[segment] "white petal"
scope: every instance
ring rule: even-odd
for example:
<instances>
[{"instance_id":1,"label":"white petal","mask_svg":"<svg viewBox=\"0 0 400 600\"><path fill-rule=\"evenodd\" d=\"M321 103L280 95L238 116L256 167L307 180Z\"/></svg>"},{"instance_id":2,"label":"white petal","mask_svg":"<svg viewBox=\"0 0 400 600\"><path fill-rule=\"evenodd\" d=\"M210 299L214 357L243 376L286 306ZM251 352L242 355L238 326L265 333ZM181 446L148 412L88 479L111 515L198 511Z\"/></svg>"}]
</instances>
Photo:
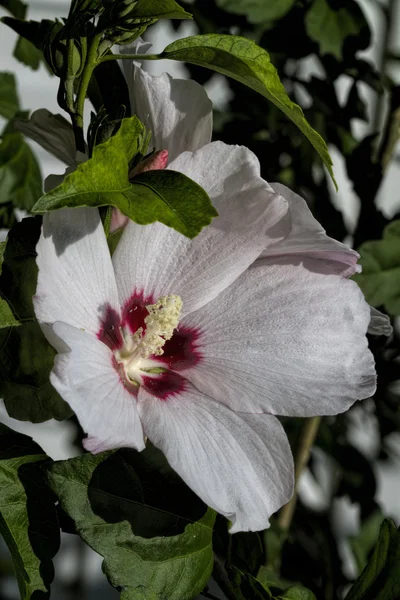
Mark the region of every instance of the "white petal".
<instances>
[{"instance_id":1,"label":"white petal","mask_svg":"<svg viewBox=\"0 0 400 600\"><path fill-rule=\"evenodd\" d=\"M39 269L37 290L34 299L34 305L36 316L41 324L51 324L57 321L62 321L95 334L99 332L106 308L110 307L119 312L118 295L110 255L98 210L91 208L58 210L44 215L43 228L37 247L37 262Z\"/></svg>"},{"instance_id":2,"label":"white petal","mask_svg":"<svg viewBox=\"0 0 400 600\"><path fill-rule=\"evenodd\" d=\"M89 334L64 323L59 322L54 325L54 334L65 343L65 352L57 355L50 379L52 384L67 403L71 406L88 437L84 442L85 448L93 453L120 447L131 447L141 451L144 447L144 437L137 409L136 399L125 388L112 362L113 355L109 348L95 337Z\"/></svg>"},{"instance_id":3,"label":"white petal","mask_svg":"<svg viewBox=\"0 0 400 600\"><path fill-rule=\"evenodd\" d=\"M239 414L189 388L179 396L162 401L141 390L139 394L138 409L145 433L153 443L163 451L172 467L205 503L230 519L233 525L230 533L240 531L259 531L269 526L269 517L291 498L293 487L293 462L287 438L278 420L270 415L257 415Z\"/></svg>"},{"instance_id":4,"label":"white petal","mask_svg":"<svg viewBox=\"0 0 400 600\"><path fill-rule=\"evenodd\" d=\"M263 253L263 257L281 256L298 254L321 260L321 269L327 274L335 274L348 277L361 270L357 263L359 254L342 243L327 236L323 228L313 216L304 199L282 184L272 183L272 188L289 202L291 221L291 232L284 240L273 246L268 247Z\"/></svg>"},{"instance_id":5,"label":"white petal","mask_svg":"<svg viewBox=\"0 0 400 600\"><path fill-rule=\"evenodd\" d=\"M266 235L265 246L278 242L288 235L290 228L290 221L288 217L288 202L279 194L275 193L269 184L261 178L259 161L255 154L244 146L228 145L219 141L209 144L195 153L185 152L170 164L168 168L181 172L195 181L208 193L219 215L212 223L215 228L231 231L248 231L251 235L261 231Z\"/></svg>"},{"instance_id":6,"label":"white petal","mask_svg":"<svg viewBox=\"0 0 400 600\"><path fill-rule=\"evenodd\" d=\"M17 129L43 147L44 149L69 166L74 166L76 151L73 130L69 122L60 115L55 115L51 113L46 109L39 109L32 114L29 120L16 120L15 123Z\"/></svg>"},{"instance_id":7,"label":"white petal","mask_svg":"<svg viewBox=\"0 0 400 600\"><path fill-rule=\"evenodd\" d=\"M246 148L226 145L219 142L208 145L194 154L184 153L171 166L180 170L205 186L221 215L192 241L161 224L144 227L129 222L114 254L113 260L122 306L136 292L143 291L145 296L153 295L156 299L164 294L176 294L182 297L184 314L201 307L213 298L237 278L259 255L269 241L282 237L286 232L284 219L288 205L260 178L257 158Z\"/></svg>"},{"instance_id":8,"label":"white petal","mask_svg":"<svg viewBox=\"0 0 400 600\"><path fill-rule=\"evenodd\" d=\"M370 323L368 329L368 333L371 335L379 335L390 336L393 330L389 317L370 305Z\"/></svg>"},{"instance_id":9,"label":"white petal","mask_svg":"<svg viewBox=\"0 0 400 600\"><path fill-rule=\"evenodd\" d=\"M166 73L156 77L149 74L136 64L132 65L125 71L130 92L132 110L152 133L151 144L156 150L168 149L170 162L184 151L195 151L211 141L212 131L212 104L202 86L193 80L175 79Z\"/></svg>"},{"instance_id":10,"label":"white petal","mask_svg":"<svg viewBox=\"0 0 400 600\"><path fill-rule=\"evenodd\" d=\"M265 265L252 267L210 304L183 320L181 325L200 330L199 350L203 357L195 367L179 373L191 381L199 390L236 410L251 412L264 411L276 414L294 416L331 415L346 411L356 400L371 396L375 390L375 374L373 357L368 348L366 333L370 317L369 307L356 283L333 275L325 275L318 272L319 262L308 259L291 265L290 258L265 260Z\"/></svg>"}]
</instances>

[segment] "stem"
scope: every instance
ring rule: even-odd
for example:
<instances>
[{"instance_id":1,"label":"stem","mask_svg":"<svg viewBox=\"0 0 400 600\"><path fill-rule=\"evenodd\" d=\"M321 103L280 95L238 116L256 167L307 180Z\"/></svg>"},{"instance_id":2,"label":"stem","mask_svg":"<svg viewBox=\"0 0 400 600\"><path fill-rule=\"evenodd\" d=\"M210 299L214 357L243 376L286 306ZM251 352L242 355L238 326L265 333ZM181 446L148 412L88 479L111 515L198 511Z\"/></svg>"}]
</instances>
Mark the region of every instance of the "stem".
<instances>
[{"instance_id":1,"label":"stem","mask_svg":"<svg viewBox=\"0 0 400 600\"><path fill-rule=\"evenodd\" d=\"M99 64L106 61L115 60L125 59L138 60L158 60L164 58L160 53L160 55L154 54L144 54L146 55L140 54L107 54L100 59Z\"/></svg>"},{"instance_id":2,"label":"stem","mask_svg":"<svg viewBox=\"0 0 400 600\"><path fill-rule=\"evenodd\" d=\"M386 123L384 129L381 143L378 154L378 161L382 168L382 173L384 175L391 161L397 142L400 138L400 86L398 86L393 88L391 92L389 106Z\"/></svg>"},{"instance_id":3,"label":"stem","mask_svg":"<svg viewBox=\"0 0 400 600\"><path fill-rule=\"evenodd\" d=\"M379 59L378 70L380 74L385 75L388 59L388 50L392 35L392 29L393 25L396 21L395 16L395 8L396 0L390 0L386 6L381 6L384 18L383 34L382 36L383 42L381 55ZM379 132L384 99L384 94L382 93L377 96L372 125L372 132Z\"/></svg>"},{"instance_id":4,"label":"stem","mask_svg":"<svg viewBox=\"0 0 400 600\"><path fill-rule=\"evenodd\" d=\"M99 34L94 37L88 52L86 64L83 70L76 98L74 114L71 114L72 118L77 150L85 153L85 148L83 128L83 121L84 105L88 88L92 74L95 68L99 63L97 54L99 45L101 40L101 35Z\"/></svg>"},{"instance_id":5,"label":"stem","mask_svg":"<svg viewBox=\"0 0 400 600\"><path fill-rule=\"evenodd\" d=\"M295 460L295 475L294 494L290 501L281 509L278 520L279 525L282 530L287 531L289 530L293 517L297 501L298 484L301 476L308 463L311 450L316 438L321 421L321 417L314 417L305 420L302 430Z\"/></svg>"}]
</instances>

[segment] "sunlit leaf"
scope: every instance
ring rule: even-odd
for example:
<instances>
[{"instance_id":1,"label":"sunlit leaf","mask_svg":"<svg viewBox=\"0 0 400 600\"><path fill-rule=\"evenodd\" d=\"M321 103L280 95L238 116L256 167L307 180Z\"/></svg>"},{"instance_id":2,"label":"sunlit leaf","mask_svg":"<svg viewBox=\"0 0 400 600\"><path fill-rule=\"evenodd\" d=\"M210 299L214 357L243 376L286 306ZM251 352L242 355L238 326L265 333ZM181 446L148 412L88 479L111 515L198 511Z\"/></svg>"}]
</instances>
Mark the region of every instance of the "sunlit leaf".
<instances>
[{"instance_id":1,"label":"sunlit leaf","mask_svg":"<svg viewBox=\"0 0 400 600\"><path fill-rule=\"evenodd\" d=\"M247 38L230 35L210 34L189 37L178 40L166 47L159 57L182 61L206 67L233 78L261 94L274 104L292 120L309 140L319 154L333 179L332 162L325 141L310 125L306 119L302 110L298 105L291 101L284 87L279 78L276 68L271 64L269 53Z\"/></svg>"},{"instance_id":2,"label":"sunlit leaf","mask_svg":"<svg viewBox=\"0 0 400 600\"><path fill-rule=\"evenodd\" d=\"M41 213L66 207L93 206L97 207L112 205L138 224L144 225L159 221L191 238L197 235L217 214L206 192L196 183L181 173L166 170L146 172L129 181L130 165L135 156L142 151L146 139L144 127L136 117L124 119L117 134L104 143L95 147L92 158L78 166L77 170L67 176L62 184L41 198L34 207L33 212Z\"/></svg>"}]
</instances>

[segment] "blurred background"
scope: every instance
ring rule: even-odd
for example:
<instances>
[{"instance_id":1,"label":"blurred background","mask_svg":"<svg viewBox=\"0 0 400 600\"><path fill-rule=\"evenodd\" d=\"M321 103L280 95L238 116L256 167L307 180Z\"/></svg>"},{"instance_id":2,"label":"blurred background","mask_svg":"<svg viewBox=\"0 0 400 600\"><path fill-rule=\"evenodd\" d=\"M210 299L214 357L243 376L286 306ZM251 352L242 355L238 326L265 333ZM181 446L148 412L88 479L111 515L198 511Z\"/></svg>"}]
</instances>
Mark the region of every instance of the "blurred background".
<instances>
[{"instance_id":1,"label":"blurred background","mask_svg":"<svg viewBox=\"0 0 400 600\"><path fill-rule=\"evenodd\" d=\"M329 235L357 248L365 241L381 239L384 227L394 218L400 218L400 143L388 140L391 122L400 109L400 0L239 0L197 0L179 3L195 15L195 22L158 23L145 34L157 53L175 39L198 33L228 33L247 36L267 50L291 97L302 106L310 123L328 142L340 191L336 192L311 145L289 121L267 101L239 84L202 68L165 61L151 62L145 65L154 75L166 71L177 77L192 77L204 85L215 107L214 138L230 143L247 145L259 158L264 179L284 183L303 196ZM323 421L309 467L301 480L300 500L290 535L282 554L282 575L293 581L300 581L315 592L317 598L344 599L349 583L359 575L375 542L383 516L389 516L400 526L400 348L399 325L394 317L395 330L390 339L374 338L370 340L377 362L379 385L376 397L359 404L346 414ZM58 600L111 600L119 596L101 574L101 558L80 542L79 537L63 533L62 547L55 559L56 577L52 596ZM16 74L21 105L28 112L42 107L61 113L56 101L58 82L42 65L35 72L12 57L17 35L0 23L1 70ZM11 420L1 404L0 420L14 429L31 435L53 459L64 459L81 453L75 442L77 430L73 420L61 423L52 421L37 425ZM61 0L27 0L30 19L66 17L70 3ZM17 600L19 596L9 555L2 544L0 556L0 600ZM45 177L51 173L63 173L65 167L36 144L32 143ZM326 3L331 15L327 25L312 18L312 8ZM301 421L288 419L284 424L294 445ZM213 591L222 599L221 591Z\"/></svg>"}]
</instances>

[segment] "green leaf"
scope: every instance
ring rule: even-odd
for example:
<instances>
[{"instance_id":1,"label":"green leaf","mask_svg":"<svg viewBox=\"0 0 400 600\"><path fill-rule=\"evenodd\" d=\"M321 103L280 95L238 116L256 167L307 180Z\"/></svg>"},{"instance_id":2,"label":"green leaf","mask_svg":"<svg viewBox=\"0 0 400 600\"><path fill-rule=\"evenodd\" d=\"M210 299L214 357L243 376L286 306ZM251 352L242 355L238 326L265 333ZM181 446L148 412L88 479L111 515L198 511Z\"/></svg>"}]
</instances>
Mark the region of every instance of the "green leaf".
<instances>
[{"instance_id":1,"label":"green leaf","mask_svg":"<svg viewBox=\"0 0 400 600\"><path fill-rule=\"evenodd\" d=\"M363 27L365 20L361 11L357 5L358 11L354 12L346 8L341 8L338 10L332 9L327 0L314 0L306 15L305 20L306 31L310 38L318 43L321 55L331 54L339 60L342 60L342 50L344 41L350 36L357 36Z\"/></svg>"},{"instance_id":2,"label":"green leaf","mask_svg":"<svg viewBox=\"0 0 400 600\"><path fill-rule=\"evenodd\" d=\"M76 171L67 176L61 185L42 197L35 205L33 211L40 214L64 207L93 206L97 207L111 205L119 208L122 213L137 223L143 225L159 221L173 228L190 238L195 237L217 214L206 192L196 183L181 173L166 170L143 173L130 181L129 176L130 167L135 156L139 153L144 153L143 148L146 139L144 127L136 117L124 119L117 134L104 143L94 147L93 158L78 166Z\"/></svg>"},{"instance_id":3,"label":"green leaf","mask_svg":"<svg viewBox=\"0 0 400 600\"><path fill-rule=\"evenodd\" d=\"M59 549L60 535L53 496L45 484L42 469L50 460L39 446L29 437L15 432L4 425L0 423L0 485L2 492L0 496L0 532L11 554L22 600L49 598L49 588L54 575L52 559Z\"/></svg>"},{"instance_id":4,"label":"green leaf","mask_svg":"<svg viewBox=\"0 0 400 600\"><path fill-rule=\"evenodd\" d=\"M359 573L365 568L368 562L368 556L375 545L379 535L380 527L384 518L382 512L377 508L366 520L362 525L361 529L358 535L350 538L349 539L350 546L356 560Z\"/></svg>"},{"instance_id":5,"label":"green leaf","mask_svg":"<svg viewBox=\"0 0 400 600\"><path fill-rule=\"evenodd\" d=\"M282 18L293 6L296 0L217 0L216 4L222 9L234 14L245 15L250 23L257 24L262 24Z\"/></svg>"},{"instance_id":6,"label":"green leaf","mask_svg":"<svg viewBox=\"0 0 400 600\"><path fill-rule=\"evenodd\" d=\"M88 454L71 460L54 463L48 477L50 486L58 497L62 508L74 521L76 529L82 539L104 558L103 569L112 585L122 589L123 600L151 599L190 600L204 588L211 573L213 562L212 543L212 530L215 514L209 509L190 491L170 468L160 452L150 446L141 453L130 450L121 450L115 453L106 452L95 456Z\"/></svg>"},{"instance_id":7,"label":"green leaf","mask_svg":"<svg viewBox=\"0 0 400 600\"><path fill-rule=\"evenodd\" d=\"M251 598L253 600L274 600L271 591L249 573L242 573L237 567L227 567L226 572L229 579L229 590L234 597L238 600L247 600Z\"/></svg>"},{"instance_id":8,"label":"green leaf","mask_svg":"<svg viewBox=\"0 0 400 600\"><path fill-rule=\"evenodd\" d=\"M400 315L400 220L394 221L385 228L382 240L365 242L358 250L361 256L360 263L362 266L362 273L357 274L353 277L362 290L369 304L375 307L384 306L389 313L395 316Z\"/></svg>"},{"instance_id":9,"label":"green leaf","mask_svg":"<svg viewBox=\"0 0 400 600\"><path fill-rule=\"evenodd\" d=\"M24 139L21 133L15 132L5 134L0 145L0 180L1 198L0 203L11 201L15 207L30 211L42 193L42 178L39 165L31 149Z\"/></svg>"},{"instance_id":10,"label":"green leaf","mask_svg":"<svg viewBox=\"0 0 400 600\"><path fill-rule=\"evenodd\" d=\"M276 600L317 600L314 594L309 590L301 586L292 586L285 590L285 592L281 595L277 596Z\"/></svg>"},{"instance_id":11,"label":"green leaf","mask_svg":"<svg viewBox=\"0 0 400 600\"><path fill-rule=\"evenodd\" d=\"M129 18L146 18L169 19L192 19L192 15L184 10L178 3L173 0L138 0L137 4L129 14Z\"/></svg>"},{"instance_id":12,"label":"green leaf","mask_svg":"<svg viewBox=\"0 0 400 600\"><path fill-rule=\"evenodd\" d=\"M5 299L0 297L0 329L9 327L18 326L21 324L15 317L8 303Z\"/></svg>"},{"instance_id":13,"label":"green leaf","mask_svg":"<svg viewBox=\"0 0 400 600\"><path fill-rule=\"evenodd\" d=\"M27 5L20 0L0 0L0 6L2 7L12 14L14 18L23 19L26 17Z\"/></svg>"},{"instance_id":14,"label":"green leaf","mask_svg":"<svg viewBox=\"0 0 400 600\"><path fill-rule=\"evenodd\" d=\"M42 52L38 49L28 40L20 36L17 41L13 54L16 59L27 66L36 71L39 67L43 58Z\"/></svg>"},{"instance_id":15,"label":"green leaf","mask_svg":"<svg viewBox=\"0 0 400 600\"><path fill-rule=\"evenodd\" d=\"M36 291L37 275L36 255L35 248L40 234L41 218L25 218L9 231L0 280L0 294L7 302L16 320L20 321L21 326L0 329L0 397L4 398L5 405L9 415L14 418L25 421L40 422L53 418L60 420L68 418L73 413L49 382L49 374L54 363L55 351L45 338L35 317L32 301L32 297Z\"/></svg>"},{"instance_id":16,"label":"green leaf","mask_svg":"<svg viewBox=\"0 0 400 600\"><path fill-rule=\"evenodd\" d=\"M271 64L269 54L263 49L250 40L242 37L230 35L210 34L189 37L178 40L166 47L159 57L182 61L206 67L233 78L264 96L288 116L309 140L322 159L334 181L331 159L325 141L308 123L301 108L290 100L286 91L280 80L275 67Z\"/></svg>"},{"instance_id":17,"label":"green leaf","mask_svg":"<svg viewBox=\"0 0 400 600\"><path fill-rule=\"evenodd\" d=\"M0 72L0 115L8 119L12 119L19 109L19 101L16 88L16 82L14 74L5 72Z\"/></svg>"},{"instance_id":18,"label":"green leaf","mask_svg":"<svg viewBox=\"0 0 400 600\"><path fill-rule=\"evenodd\" d=\"M371 558L361 575L356 581L346 596L346 600L394 600L400 596L400 572L399 568L400 560L400 533L391 520L387 519L382 524L380 531L379 538Z\"/></svg>"},{"instance_id":19,"label":"green leaf","mask_svg":"<svg viewBox=\"0 0 400 600\"><path fill-rule=\"evenodd\" d=\"M25 21L21 19L10 17L3 17L0 21L4 23L21 36L32 43L37 49L42 50L45 42L51 31L55 23L55 21L45 19L40 22L34 21Z\"/></svg>"}]
</instances>

